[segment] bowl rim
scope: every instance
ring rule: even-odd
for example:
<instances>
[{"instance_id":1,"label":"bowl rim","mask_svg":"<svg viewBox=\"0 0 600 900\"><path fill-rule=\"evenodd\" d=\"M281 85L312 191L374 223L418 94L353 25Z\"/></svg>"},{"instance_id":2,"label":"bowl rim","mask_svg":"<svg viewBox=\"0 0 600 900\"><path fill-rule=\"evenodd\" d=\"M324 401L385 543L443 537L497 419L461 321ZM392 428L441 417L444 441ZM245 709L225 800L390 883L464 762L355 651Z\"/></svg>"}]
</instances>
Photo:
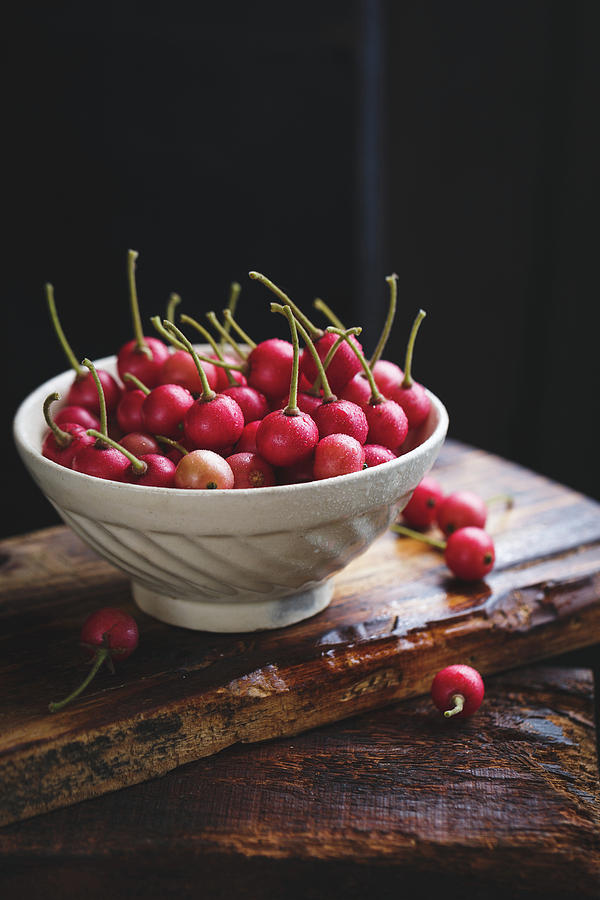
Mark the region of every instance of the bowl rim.
<instances>
[{"instance_id":1,"label":"bowl rim","mask_svg":"<svg viewBox=\"0 0 600 900\"><path fill-rule=\"evenodd\" d=\"M39 424L43 424L42 402L52 391L65 392L73 375L73 369L68 369L48 379L28 394L20 403L13 418L13 439L25 464L28 460L73 480L74 485L79 479L82 485L94 485L107 489L118 488L120 493L132 491L148 498L153 494L159 496L196 497L196 502L205 499L232 495L241 501L252 498L253 502L267 502L270 498L286 494L291 496L305 494L322 489L326 485L366 485L382 476L382 469L390 475L417 461L422 456L427 455L436 444L441 444L445 438L449 422L447 410L441 400L426 388L437 421L429 437L415 447L391 461L356 472L308 482L231 490L201 491L194 489L157 487L119 482L95 477L69 469L43 456L40 449L29 436L29 431L38 426L30 424L33 417L40 420ZM116 355L94 359L94 366L116 373ZM202 348L202 344L193 346Z\"/></svg>"}]
</instances>

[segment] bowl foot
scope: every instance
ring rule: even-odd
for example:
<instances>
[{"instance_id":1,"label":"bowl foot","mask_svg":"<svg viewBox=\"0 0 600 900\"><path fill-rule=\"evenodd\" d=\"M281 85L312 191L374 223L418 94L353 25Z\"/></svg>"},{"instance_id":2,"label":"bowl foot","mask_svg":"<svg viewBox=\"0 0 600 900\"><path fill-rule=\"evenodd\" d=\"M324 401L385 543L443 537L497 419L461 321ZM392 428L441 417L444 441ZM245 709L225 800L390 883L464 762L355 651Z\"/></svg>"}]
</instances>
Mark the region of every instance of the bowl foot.
<instances>
[{"instance_id":1,"label":"bowl foot","mask_svg":"<svg viewBox=\"0 0 600 900\"><path fill-rule=\"evenodd\" d=\"M305 591L281 598L261 600L251 599L247 601L226 602L184 599L167 596L151 590L134 582L132 586L134 599L139 608L150 615L168 624L195 630L225 633L249 632L284 627L299 622L316 614L329 606L333 592L333 580L329 579Z\"/></svg>"}]
</instances>

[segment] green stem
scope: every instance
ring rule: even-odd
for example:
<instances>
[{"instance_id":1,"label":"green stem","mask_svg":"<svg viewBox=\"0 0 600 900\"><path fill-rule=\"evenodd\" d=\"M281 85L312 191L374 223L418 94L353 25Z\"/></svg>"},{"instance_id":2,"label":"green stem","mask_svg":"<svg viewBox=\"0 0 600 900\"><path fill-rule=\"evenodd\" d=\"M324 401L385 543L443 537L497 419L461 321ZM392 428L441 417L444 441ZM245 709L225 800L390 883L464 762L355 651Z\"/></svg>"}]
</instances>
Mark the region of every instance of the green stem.
<instances>
[{"instance_id":1,"label":"green stem","mask_svg":"<svg viewBox=\"0 0 600 900\"><path fill-rule=\"evenodd\" d=\"M200 401L205 402L211 401L215 398L216 394L210 387L205 373L198 355L192 344L184 334L171 322L165 320L162 324L169 332L174 334L178 340L182 342L184 346L192 356L202 383L203 389Z\"/></svg>"},{"instance_id":2,"label":"green stem","mask_svg":"<svg viewBox=\"0 0 600 900\"><path fill-rule=\"evenodd\" d=\"M318 373L318 379L323 387L323 403L330 403L337 399L331 390L323 365L313 342L308 333L301 323L296 320L296 328L305 342L307 347L315 363ZM287 317L286 308L275 302L271 302L271 311L283 314Z\"/></svg>"},{"instance_id":3,"label":"green stem","mask_svg":"<svg viewBox=\"0 0 600 900\"><path fill-rule=\"evenodd\" d=\"M136 262L139 255L136 251L129 249L128 254L127 267L130 299L130 303L136 348L138 352L144 353L148 358L152 358L152 353L145 340L141 321L135 276Z\"/></svg>"},{"instance_id":4,"label":"green stem","mask_svg":"<svg viewBox=\"0 0 600 900\"><path fill-rule=\"evenodd\" d=\"M115 440L101 433L94 429L88 429L87 434L120 451L130 462L133 468L137 474L142 475L147 471L147 463L137 457Z\"/></svg>"},{"instance_id":5,"label":"green stem","mask_svg":"<svg viewBox=\"0 0 600 900\"><path fill-rule=\"evenodd\" d=\"M316 298L313 302L313 307L325 315L329 322L336 327L340 328L341 330L345 330L345 326L328 305L320 298Z\"/></svg>"},{"instance_id":6,"label":"green stem","mask_svg":"<svg viewBox=\"0 0 600 900\"><path fill-rule=\"evenodd\" d=\"M461 694L457 693L452 696L451 701L453 703L453 707L443 712L444 717L449 718L461 712L464 708L465 701L465 697Z\"/></svg>"},{"instance_id":7,"label":"green stem","mask_svg":"<svg viewBox=\"0 0 600 900\"><path fill-rule=\"evenodd\" d=\"M233 317L237 307L237 304L241 290L241 285L237 282L232 282L230 286L230 293L227 308ZM224 326L228 334L230 330L230 326L226 319L225 326Z\"/></svg>"},{"instance_id":8,"label":"green stem","mask_svg":"<svg viewBox=\"0 0 600 900\"><path fill-rule=\"evenodd\" d=\"M110 656L110 650L104 647L98 649L95 655L93 664L87 676L77 689L60 702L51 702L48 707L50 712L56 712L64 707L83 692L93 679L105 660Z\"/></svg>"},{"instance_id":9,"label":"green stem","mask_svg":"<svg viewBox=\"0 0 600 900\"><path fill-rule=\"evenodd\" d=\"M370 405L377 405L385 401L384 395L379 391L368 363L364 355L357 345L350 341L350 330L346 331L342 331L331 326L326 329L331 333L336 333L344 338L355 353L361 364L365 375L369 383L371 390L371 396L369 400Z\"/></svg>"},{"instance_id":10,"label":"green stem","mask_svg":"<svg viewBox=\"0 0 600 900\"><path fill-rule=\"evenodd\" d=\"M292 416L298 416L300 411L297 405L298 382L299 370L299 344L295 316L290 305L282 307L287 318L291 333L291 337L293 348L293 360L288 403L286 407L283 411L285 415Z\"/></svg>"},{"instance_id":11,"label":"green stem","mask_svg":"<svg viewBox=\"0 0 600 900\"><path fill-rule=\"evenodd\" d=\"M420 532L398 524L394 524L389 527L394 532L428 544L442 551L446 549L446 543L442 541Z\"/></svg>"},{"instance_id":12,"label":"green stem","mask_svg":"<svg viewBox=\"0 0 600 900\"><path fill-rule=\"evenodd\" d=\"M177 306L181 303L181 296L173 291L170 295L167 305L165 318L170 321L174 321L175 317L175 310Z\"/></svg>"},{"instance_id":13,"label":"green stem","mask_svg":"<svg viewBox=\"0 0 600 900\"><path fill-rule=\"evenodd\" d=\"M176 449L183 455L187 455L189 451L181 444L174 440L165 436L161 435L154 435L157 441L164 443Z\"/></svg>"},{"instance_id":14,"label":"green stem","mask_svg":"<svg viewBox=\"0 0 600 900\"><path fill-rule=\"evenodd\" d=\"M239 336L251 349L255 349L257 345L248 335L235 320L231 312L227 309L223 310L223 314L225 321L225 327L232 326Z\"/></svg>"},{"instance_id":15,"label":"green stem","mask_svg":"<svg viewBox=\"0 0 600 900\"><path fill-rule=\"evenodd\" d=\"M98 394L100 417L100 430L102 433L102 439L108 436L107 422L107 413L104 392L94 364L87 358L82 361L82 365L86 366L90 371L94 380Z\"/></svg>"},{"instance_id":16,"label":"green stem","mask_svg":"<svg viewBox=\"0 0 600 900\"><path fill-rule=\"evenodd\" d=\"M74 370L77 378L82 378L85 374L73 352L71 347L66 338L59 319L54 298L54 289L52 284L46 283L45 287L47 299L47 303L52 323L56 334L69 363Z\"/></svg>"},{"instance_id":17,"label":"green stem","mask_svg":"<svg viewBox=\"0 0 600 900\"><path fill-rule=\"evenodd\" d=\"M413 323L407 346L404 371L404 378L401 384L401 388L411 388L414 382L411 373L412 363L414 344L419 327L426 314L424 310L420 309Z\"/></svg>"},{"instance_id":18,"label":"green stem","mask_svg":"<svg viewBox=\"0 0 600 900\"><path fill-rule=\"evenodd\" d=\"M182 350L186 350L185 345L179 341L163 327L159 316L153 316L150 320L154 328L161 336L164 339L177 349Z\"/></svg>"},{"instance_id":19,"label":"green stem","mask_svg":"<svg viewBox=\"0 0 600 900\"><path fill-rule=\"evenodd\" d=\"M228 342L236 354L241 360L245 362L247 358L239 346L219 321L214 311L209 311L206 315L206 317L213 326L219 333L223 339Z\"/></svg>"},{"instance_id":20,"label":"green stem","mask_svg":"<svg viewBox=\"0 0 600 900\"><path fill-rule=\"evenodd\" d=\"M388 311L386 319L378 342L369 363L371 369L380 358L389 337L396 311L397 303L397 286L398 276L395 272L391 275L386 277L390 292Z\"/></svg>"},{"instance_id":21,"label":"green stem","mask_svg":"<svg viewBox=\"0 0 600 900\"><path fill-rule=\"evenodd\" d=\"M59 447L64 449L70 445L73 439L72 435L59 427L50 414L50 407L53 402L60 400L60 395L55 391L45 399L43 406L43 413L46 423L53 433L56 443Z\"/></svg>"},{"instance_id":22,"label":"green stem","mask_svg":"<svg viewBox=\"0 0 600 900\"><path fill-rule=\"evenodd\" d=\"M135 387L143 392L147 396L151 391L138 377L131 373L128 372L123 374L123 379L130 382L135 385Z\"/></svg>"},{"instance_id":23,"label":"green stem","mask_svg":"<svg viewBox=\"0 0 600 900\"><path fill-rule=\"evenodd\" d=\"M237 383L231 371L233 369L244 373L247 369L246 365L237 365L225 362L221 348L207 329L196 320L191 317L184 314L179 318L183 322L189 324L197 330L210 345L218 358L216 359L210 359L199 354L199 358L212 364L225 369L230 386L236 385Z\"/></svg>"},{"instance_id":24,"label":"green stem","mask_svg":"<svg viewBox=\"0 0 600 900\"><path fill-rule=\"evenodd\" d=\"M486 505L491 505L497 502L504 502L507 509L512 509L514 506L514 496L507 494L497 494L485 500Z\"/></svg>"},{"instance_id":25,"label":"green stem","mask_svg":"<svg viewBox=\"0 0 600 900\"><path fill-rule=\"evenodd\" d=\"M314 340L317 339L323 335L323 330L316 327L292 300L278 287L269 279L261 273L254 271L249 271L249 277L254 280L258 280L278 297L284 306L289 306L297 320L301 322Z\"/></svg>"}]
</instances>

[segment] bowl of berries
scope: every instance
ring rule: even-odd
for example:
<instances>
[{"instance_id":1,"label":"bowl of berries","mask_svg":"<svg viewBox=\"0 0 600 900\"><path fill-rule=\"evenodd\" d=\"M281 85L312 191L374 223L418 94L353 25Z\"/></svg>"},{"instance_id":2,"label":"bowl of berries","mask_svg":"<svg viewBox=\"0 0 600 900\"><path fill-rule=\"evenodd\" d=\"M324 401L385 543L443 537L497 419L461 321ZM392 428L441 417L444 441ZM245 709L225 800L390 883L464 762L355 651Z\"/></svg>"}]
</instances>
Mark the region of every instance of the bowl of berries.
<instances>
[{"instance_id":1,"label":"bowl of berries","mask_svg":"<svg viewBox=\"0 0 600 900\"><path fill-rule=\"evenodd\" d=\"M320 330L265 275L250 273L277 296L270 308L287 319L291 340L272 338L255 344L235 321L230 303L221 323L213 313L206 314L219 339L197 321L181 315L176 326L174 311L151 320L159 337L142 335L133 288L135 338L110 357L79 363L69 348L57 316L51 287L47 285L48 305L71 369L44 382L21 403L14 420L15 443L27 470L65 522L98 553L129 576L135 603L150 615L176 626L218 632L245 632L287 626L318 613L329 604L333 591L332 577L390 527L436 459L447 433L448 417L442 402L409 376L416 325L412 330L405 371L374 354L368 362L358 339L360 328L344 329L338 322ZM182 329L189 326L201 333L204 343L193 343ZM131 285L134 258L130 253Z\"/></svg>"}]
</instances>

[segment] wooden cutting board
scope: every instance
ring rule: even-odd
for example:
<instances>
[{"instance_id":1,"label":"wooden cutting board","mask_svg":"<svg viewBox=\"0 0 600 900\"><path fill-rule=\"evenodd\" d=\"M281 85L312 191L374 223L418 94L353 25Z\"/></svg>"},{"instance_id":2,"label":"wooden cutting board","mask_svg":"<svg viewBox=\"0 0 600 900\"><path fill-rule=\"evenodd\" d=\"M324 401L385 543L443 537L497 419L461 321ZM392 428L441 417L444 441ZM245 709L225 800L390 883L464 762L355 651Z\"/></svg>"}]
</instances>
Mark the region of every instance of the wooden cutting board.
<instances>
[{"instance_id":1,"label":"wooden cutting board","mask_svg":"<svg viewBox=\"0 0 600 900\"><path fill-rule=\"evenodd\" d=\"M284 630L246 635L209 635L164 625L135 610L126 579L90 551L67 529L60 527L1 542L0 763L0 823L4 824L149 779L231 745L293 734L428 691L434 673L449 662L469 662L485 675L600 641L600 505L578 494L487 453L448 441L434 471L446 490L469 487L485 497L508 492L515 498L512 510L492 505L488 526L496 542L497 566L483 583L467 585L450 578L439 552L415 541L386 534L337 577L333 604L313 619ZM80 624L89 612L107 603L134 611L140 626L140 647L112 676L106 669L73 705L51 716L47 703L68 694L87 670L77 643Z\"/></svg>"}]
</instances>

